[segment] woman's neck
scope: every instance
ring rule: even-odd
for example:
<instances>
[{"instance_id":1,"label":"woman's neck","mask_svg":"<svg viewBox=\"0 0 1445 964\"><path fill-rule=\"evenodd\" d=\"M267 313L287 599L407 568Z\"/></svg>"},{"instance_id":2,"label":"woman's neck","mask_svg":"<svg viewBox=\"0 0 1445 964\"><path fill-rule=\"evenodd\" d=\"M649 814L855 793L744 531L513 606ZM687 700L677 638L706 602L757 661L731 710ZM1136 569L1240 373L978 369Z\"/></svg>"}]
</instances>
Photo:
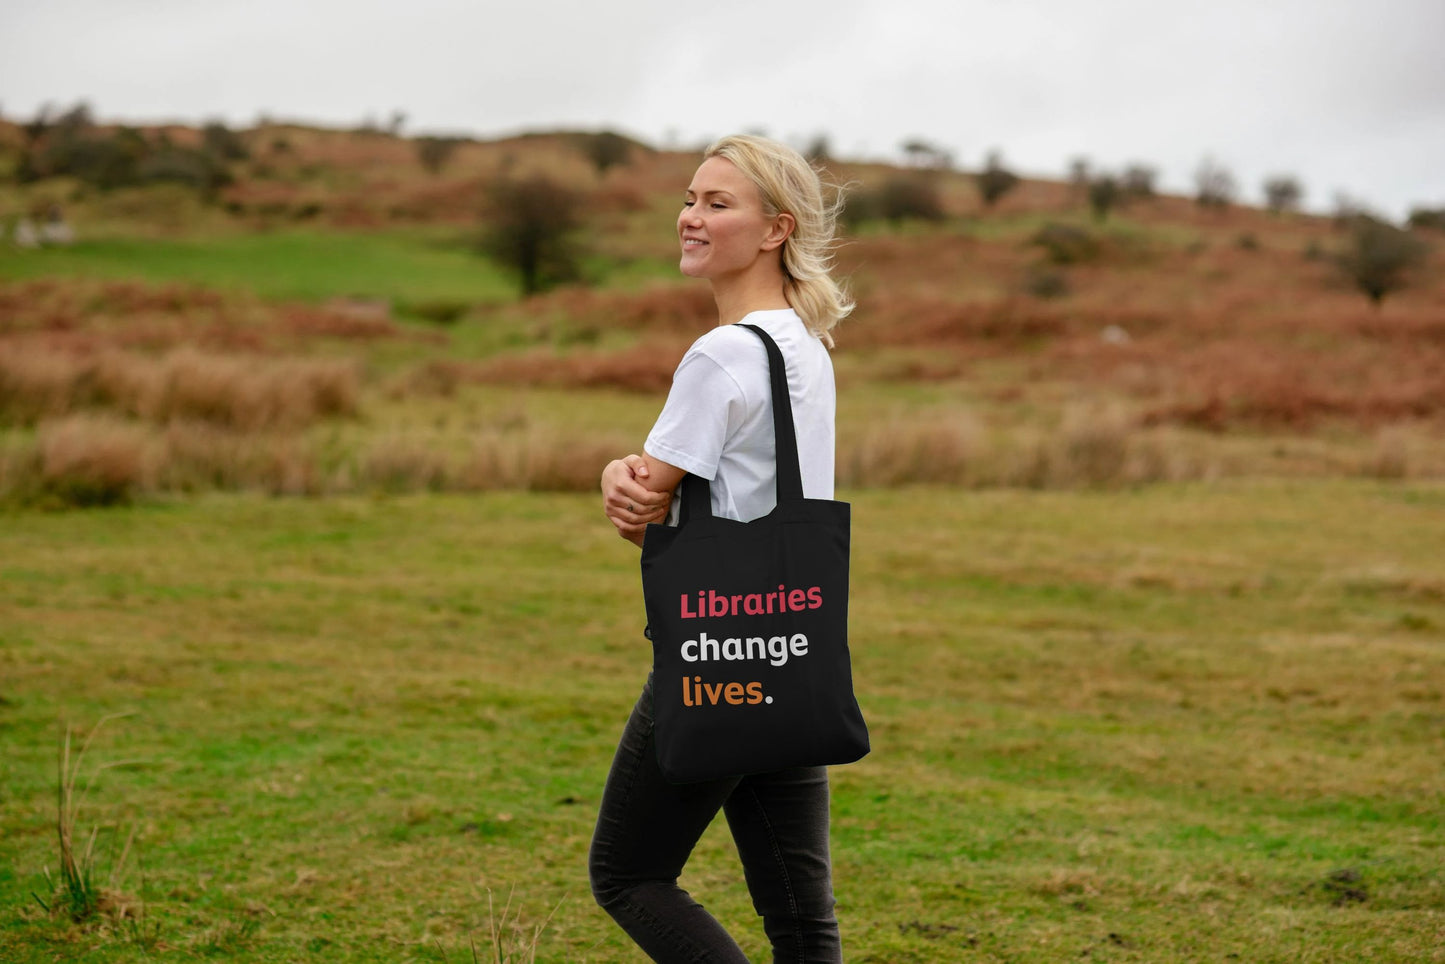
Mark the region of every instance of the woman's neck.
<instances>
[{"instance_id":1,"label":"woman's neck","mask_svg":"<svg viewBox=\"0 0 1445 964\"><path fill-rule=\"evenodd\" d=\"M775 275L754 279L737 279L737 283L723 285L714 281L713 290L720 326L734 324L753 312L758 311L784 309L791 307L786 297L783 277L780 272Z\"/></svg>"}]
</instances>

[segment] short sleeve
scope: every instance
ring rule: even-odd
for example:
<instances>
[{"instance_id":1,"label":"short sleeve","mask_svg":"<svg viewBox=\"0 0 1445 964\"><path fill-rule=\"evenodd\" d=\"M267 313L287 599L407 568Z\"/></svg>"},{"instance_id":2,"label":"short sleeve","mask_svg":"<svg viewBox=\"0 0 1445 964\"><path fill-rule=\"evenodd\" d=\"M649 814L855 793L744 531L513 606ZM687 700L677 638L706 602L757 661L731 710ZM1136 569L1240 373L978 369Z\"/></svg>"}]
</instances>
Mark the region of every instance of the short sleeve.
<instances>
[{"instance_id":1,"label":"short sleeve","mask_svg":"<svg viewBox=\"0 0 1445 964\"><path fill-rule=\"evenodd\" d=\"M645 443L645 451L653 457L710 481L715 478L723 448L745 411L745 395L735 379L711 357L693 349L685 356L676 371L667 401Z\"/></svg>"}]
</instances>

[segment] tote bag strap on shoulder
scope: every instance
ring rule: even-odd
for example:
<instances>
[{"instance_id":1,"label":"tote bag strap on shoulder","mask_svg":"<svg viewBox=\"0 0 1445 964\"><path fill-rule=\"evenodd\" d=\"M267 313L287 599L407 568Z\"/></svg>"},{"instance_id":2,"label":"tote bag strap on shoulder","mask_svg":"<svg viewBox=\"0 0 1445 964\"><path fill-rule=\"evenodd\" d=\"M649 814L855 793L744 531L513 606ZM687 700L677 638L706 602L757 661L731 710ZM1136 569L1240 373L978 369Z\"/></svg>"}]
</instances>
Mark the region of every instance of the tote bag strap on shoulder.
<instances>
[{"instance_id":1,"label":"tote bag strap on shoulder","mask_svg":"<svg viewBox=\"0 0 1445 964\"><path fill-rule=\"evenodd\" d=\"M737 326L753 331L763 342L769 363L776 455L776 503L803 500L800 462L785 363L780 350L771 336L760 326L741 323ZM711 516L710 482L690 474L683 479L679 525L685 524L691 519Z\"/></svg>"}]
</instances>

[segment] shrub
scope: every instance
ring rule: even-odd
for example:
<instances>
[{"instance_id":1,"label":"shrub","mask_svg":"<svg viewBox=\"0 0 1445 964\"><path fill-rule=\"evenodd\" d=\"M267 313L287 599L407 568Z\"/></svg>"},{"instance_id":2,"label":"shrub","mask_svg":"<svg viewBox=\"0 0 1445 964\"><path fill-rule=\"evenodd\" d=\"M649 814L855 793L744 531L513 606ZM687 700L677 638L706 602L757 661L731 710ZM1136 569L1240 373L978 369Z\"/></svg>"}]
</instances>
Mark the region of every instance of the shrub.
<instances>
[{"instance_id":1,"label":"shrub","mask_svg":"<svg viewBox=\"0 0 1445 964\"><path fill-rule=\"evenodd\" d=\"M1411 228L1420 229L1430 229L1440 231L1445 231L1445 207L1436 208L1416 207L1410 211L1408 223Z\"/></svg>"},{"instance_id":2,"label":"shrub","mask_svg":"<svg viewBox=\"0 0 1445 964\"><path fill-rule=\"evenodd\" d=\"M138 132L123 127L108 136L76 121L68 125L55 125L39 144L32 147L22 158L16 177L23 181L32 181L54 176L71 176L106 190L136 182L140 165L149 151L149 146Z\"/></svg>"},{"instance_id":3,"label":"shrub","mask_svg":"<svg viewBox=\"0 0 1445 964\"><path fill-rule=\"evenodd\" d=\"M424 168L433 175L439 174L446 165L459 146L463 143L462 139L450 137L421 137L416 142L417 156Z\"/></svg>"},{"instance_id":4,"label":"shrub","mask_svg":"<svg viewBox=\"0 0 1445 964\"><path fill-rule=\"evenodd\" d=\"M991 207L1000 199L1018 185L1019 178L1004 167L999 152L995 151L989 154L985 167L976 178L976 184L986 208Z\"/></svg>"},{"instance_id":5,"label":"shrub","mask_svg":"<svg viewBox=\"0 0 1445 964\"><path fill-rule=\"evenodd\" d=\"M471 307L470 302L444 299L433 299L408 304L402 307L402 311L417 318L437 324L446 325L452 324L467 314Z\"/></svg>"},{"instance_id":6,"label":"shrub","mask_svg":"<svg viewBox=\"0 0 1445 964\"><path fill-rule=\"evenodd\" d=\"M1077 264L1092 260L1098 256L1100 248L1097 239L1083 228L1056 222L1050 222L1041 227L1030 240L1030 244L1042 248L1048 261L1057 265Z\"/></svg>"},{"instance_id":7,"label":"shrub","mask_svg":"<svg viewBox=\"0 0 1445 964\"><path fill-rule=\"evenodd\" d=\"M1263 186L1267 207L1276 214L1297 210L1303 196L1303 189L1298 179L1290 175L1276 175L1266 179Z\"/></svg>"},{"instance_id":8,"label":"shrub","mask_svg":"<svg viewBox=\"0 0 1445 964\"><path fill-rule=\"evenodd\" d=\"M1355 219L1347 249L1338 258L1338 264L1349 279L1378 307L1388 293L1404 287L1409 269L1423 260L1426 248L1423 243L1408 232L1373 217L1361 216Z\"/></svg>"},{"instance_id":9,"label":"shrub","mask_svg":"<svg viewBox=\"0 0 1445 964\"><path fill-rule=\"evenodd\" d=\"M169 147L147 156L138 163L135 180L177 182L193 188L205 198L212 198L221 189L234 181L222 161L207 151L173 147Z\"/></svg>"},{"instance_id":10,"label":"shrub","mask_svg":"<svg viewBox=\"0 0 1445 964\"><path fill-rule=\"evenodd\" d=\"M524 297L580 277L581 253L574 239L574 232L581 226L577 214L580 198L576 192L542 175L535 175L523 180L500 179L491 183L485 191L485 221L480 246L483 252L517 274Z\"/></svg>"},{"instance_id":11,"label":"shrub","mask_svg":"<svg viewBox=\"0 0 1445 964\"><path fill-rule=\"evenodd\" d=\"M941 195L933 178L920 174L897 174L890 177L875 188L854 192L846 209L846 215L850 223L859 224L869 220L883 219L896 224L910 219L937 222L944 220L945 216Z\"/></svg>"},{"instance_id":12,"label":"shrub","mask_svg":"<svg viewBox=\"0 0 1445 964\"><path fill-rule=\"evenodd\" d=\"M1024 274L1023 289L1033 297L1048 300L1065 296L1070 291L1067 279L1063 272L1046 265L1031 265Z\"/></svg>"},{"instance_id":13,"label":"shrub","mask_svg":"<svg viewBox=\"0 0 1445 964\"><path fill-rule=\"evenodd\" d=\"M206 153L222 161L234 161L245 160L250 157L250 152L245 142L238 133L231 130L221 121L212 121L205 124L202 130L203 145Z\"/></svg>"},{"instance_id":14,"label":"shrub","mask_svg":"<svg viewBox=\"0 0 1445 964\"><path fill-rule=\"evenodd\" d=\"M249 156L242 138L219 123L208 124L203 130L203 147L189 148L175 146L164 134L153 142L134 129L121 127L108 134L92 123L88 107L81 103L53 123L36 124L36 135L21 158L15 176L23 182L58 176L70 176L104 190L153 181L176 181L189 185L209 199L232 180L226 162Z\"/></svg>"},{"instance_id":15,"label":"shrub","mask_svg":"<svg viewBox=\"0 0 1445 964\"><path fill-rule=\"evenodd\" d=\"M1119 182L1112 175L1104 174L1094 178L1089 182L1088 195L1090 207L1096 219L1102 222L1107 218L1108 213L1123 200L1123 191Z\"/></svg>"}]
</instances>

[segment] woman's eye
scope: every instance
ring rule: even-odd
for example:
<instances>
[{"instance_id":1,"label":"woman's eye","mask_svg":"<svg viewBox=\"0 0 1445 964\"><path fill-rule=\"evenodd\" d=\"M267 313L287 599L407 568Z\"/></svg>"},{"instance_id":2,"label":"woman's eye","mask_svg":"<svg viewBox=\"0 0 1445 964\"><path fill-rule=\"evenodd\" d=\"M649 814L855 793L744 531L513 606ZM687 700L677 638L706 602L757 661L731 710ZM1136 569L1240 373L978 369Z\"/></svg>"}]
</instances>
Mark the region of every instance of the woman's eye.
<instances>
[{"instance_id":1,"label":"woman's eye","mask_svg":"<svg viewBox=\"0 0 1445 964\"><path fill-rule=\"evenodd\" d=\"M719 202L715 202L710 206L716 210L721 210L726 208L726 206Z\"/></svg>"},{"instance_id":2,"label":"woman's eye","mask_svg":"<svg viewBox=\"0 0 1445 964\"><path fill-rule=\"evenodd\" d=\"M684 200L683 204L684 208L689 208L693 206L695 202L691 200Z\"/></svg>"}]
</instances>

